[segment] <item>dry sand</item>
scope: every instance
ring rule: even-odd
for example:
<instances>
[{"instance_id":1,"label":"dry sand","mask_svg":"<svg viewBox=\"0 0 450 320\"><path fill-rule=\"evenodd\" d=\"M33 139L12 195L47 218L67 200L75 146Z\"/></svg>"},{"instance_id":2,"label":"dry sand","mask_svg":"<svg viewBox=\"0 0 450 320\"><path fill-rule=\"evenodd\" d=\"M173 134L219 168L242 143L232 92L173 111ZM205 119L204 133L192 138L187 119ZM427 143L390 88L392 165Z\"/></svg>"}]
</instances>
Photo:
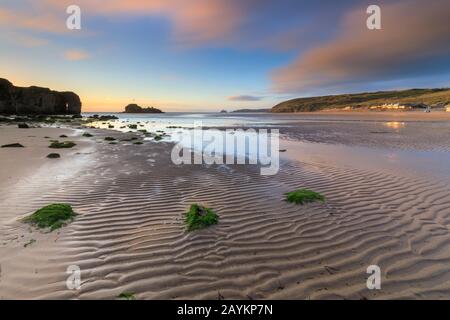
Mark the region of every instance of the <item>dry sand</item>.
<instances>
[{"instance_id":1,"label":"dry sand","mask_svg":"<svg viewBox=\"0 0 450 320\"><path fill-rule=\"evenodd\" d=\"M414 164L401 170L378 163L379 159L363 158L369 165L356 165L347 152L332 152L336 161L321 153L323 149L310 149L307 157L295 152L294 140L302 132L285 128L288 148L277 176L260 176L257 166L175 166L170 160L171 144L147 142L139 146L125 141L113 146L101 141L105 135L121 136L125 134L94 130L95 138L80 138L80 132L72 131L73 141L80 141L80 146L63 156L61 165L45 158L48 149L41 136L59 136L57 129L33 129L29 131L0 127L0 142L35 144L22 150L1 150L1 167L11 173L2 172L0 207L0 298L113 299L123 291L135 293L137 299L314 299L337 298L361 299L392 298L450 298L450 232L449 175L436 167L432 176ZM52 233L42 233L18 222L18 218L52 202L70 202L80 215L72 224ZM418 155L415 145L437 144L429 153L447 155L448 139L436 142L427 135L426 124L411 141L389 144L382 134L359 133L369 149L374 145L396 151L406 144L412 158ZM220 217L220 224L205 230L189 233L184 230L183 214L192 202L201 202L215 209ZM283 201L283 193L305 186L326 195L327 202L298 206ZM374 263L382 269L382 290L369 291L366 287L366 268ZM74 291L66 288L66 267L77 264L82 269L82 288ZM337 137L349 129L344 122L336 131L337 126L316 127L316 134L325 142L330 135L321 133L334 132ZM14 186L5 180L12 173L21 177ZM358 143L344 138L343 142L350 150ZM59 179L53 175L53 166L61 166ZM24 248L31 238L37 241Z\"/></svg>"}]
</instances>

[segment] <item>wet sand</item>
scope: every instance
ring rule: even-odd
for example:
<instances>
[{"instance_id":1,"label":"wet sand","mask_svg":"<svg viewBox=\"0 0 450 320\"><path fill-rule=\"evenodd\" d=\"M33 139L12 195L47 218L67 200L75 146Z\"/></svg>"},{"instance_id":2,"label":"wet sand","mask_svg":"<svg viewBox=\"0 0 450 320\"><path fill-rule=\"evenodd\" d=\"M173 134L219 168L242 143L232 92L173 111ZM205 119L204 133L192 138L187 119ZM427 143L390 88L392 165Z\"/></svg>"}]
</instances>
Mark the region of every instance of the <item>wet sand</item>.
<instances>
[{"instance_id":1,"label":"wet sand","mask_svg":"<svg viewBox=\"0 0 450 320\"><path fill-rule=\"evenodd\" d=\"M450 298L450 275L448 271L450 260L450 198L448 165L441 164L448 155L448 138L431 131L428 123L418 123L412 131L405 127L381 129L382 123L368 129L345 122L337 124L284 126L283 145L287 150L283 155L280 172L275 176L260 176L258 166L208 166L195 165L175 166L170 159L171 143L145 141L142 146L122 141L113 146L102 140L107 135L119 138L133 134L89 129L96 137L83 139L78 131L70 131L71 140L80 142L79 150L70 150L57 171L45 156L48 152L47 142L22 150L1 150L2 169L8 156L7 172L22 172L14 187L3 180L12 174L2 172L0 188L0 266L0 298L114 299L122 292L133 292L138 299L309 299ZM70 202L80 215L69 225L52 233L43 233L19 222L18 218L52 202ZM204 203L216 210L220 217L219 225L189 234L184 228L183 214L193 202ZM327 202L298 206L283 201L283 193L306 186L327 196ZM366 289L367 267L376 264L382 269L382 290ZM77 265L81 267L82 286L80 290L67 290L66 285L68 265ZM38 139L17 135L39 135L2 126L0 130L12 130L9 134L15 141L0 134L1 144L17 142L28 144L27 139ZM27 129L46 133L38 136L58 136L57 129ZM425 159L431 158L442 166L423 165L421 157L425 151ZM448 131L446 122L435 124L433 128L441 133ZM358 132L357 140L345 139L347 132ZM383 153L396 155L399 160L393 164ZM40 158L27 170L27 160L33 157ZM371 134L370 130L390 132ZM37 241L24 247L32 238ZM63 163L74 163L69 168ZM81 156L81 161L71 162Z\"/></svg>"}]
</instances>

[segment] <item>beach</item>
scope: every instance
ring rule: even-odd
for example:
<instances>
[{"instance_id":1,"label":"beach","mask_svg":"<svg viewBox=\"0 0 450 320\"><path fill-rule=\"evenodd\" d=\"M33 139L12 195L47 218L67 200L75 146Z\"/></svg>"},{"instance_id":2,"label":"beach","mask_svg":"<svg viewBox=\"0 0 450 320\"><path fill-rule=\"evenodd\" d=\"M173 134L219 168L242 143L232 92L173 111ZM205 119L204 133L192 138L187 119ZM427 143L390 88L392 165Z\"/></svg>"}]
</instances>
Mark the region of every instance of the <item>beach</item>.
<instances>
[{"instance_id":1,"label":"beach","mask_svg":"<svg viewBox=\"0 0 450 320\"><path fill-rule=\"evenodd\" d=\"M97 128L51 127L20 129L15 125L0 125L0 144L21 143L25 148L0 148L0 159L0 299L116 299L121 293L130 292L139 299L445 299L450 293L449 260L450 184L450 122L447 114L400 113L359 114L353 113L313 113L302 115L224 115L225 120L203 116L206 126L224 122L226 127L269 128L280 130L280 171L274 176L261 176L258 165L175 165L170 158L174 143L169 138L156 142L139 133L119 128L137 119L117 120L114 130L107 130L111 122L99 123ZM50 203L70 203L78 215L70 224L52 232L42 232L19 220ZM220 217L219 224L189 233L184 226L184 214L192 203L202 203L214 209ZM312 189L324 195L327 201L296 205L285 201L285 193L300 188ZM367 267L377 265L381 268L382 290L369 290L366 285ZM69 290L66 285L67 269L71 264L81 268L81 289ZM74 141L77 145L72 149L54 151L48 147L50 139ZM168 126L168 122L146 119L146 128ZM61 159L45 158L51 152L61 153ZM106 136L116 138L114 145L104 140ZM135 137L144 144L136 145L130 138ZM93 137L83 137L88 131Z\"/></svg>"}]
</instances>

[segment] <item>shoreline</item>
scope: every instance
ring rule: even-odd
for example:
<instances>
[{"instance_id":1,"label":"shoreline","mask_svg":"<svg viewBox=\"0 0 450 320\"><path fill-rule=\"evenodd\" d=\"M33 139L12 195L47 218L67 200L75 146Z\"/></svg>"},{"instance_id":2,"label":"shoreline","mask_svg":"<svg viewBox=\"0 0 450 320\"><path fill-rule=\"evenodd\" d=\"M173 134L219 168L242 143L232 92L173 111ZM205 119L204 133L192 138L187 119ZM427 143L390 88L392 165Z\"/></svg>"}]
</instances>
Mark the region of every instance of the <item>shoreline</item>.
<instances>
[{"instance_id":1,"label":"shoreline","mask_svg":"<svg viewBox=\"0 0 450 320\"><path fill-rule=\"evenodd\" d=\"M425 122L432 121L450 121L450 112L442 111L433 111L429 113L425 113L422 111L339 111L328 111L305 112L289 113L269 113L272 115L291 115L304 116L308 118L315 116L321 117L332 116L346 120L355 119L353 120L376 121L390 121L394 120L403 121L421 121Z\"/></svg>"}]
</instances>

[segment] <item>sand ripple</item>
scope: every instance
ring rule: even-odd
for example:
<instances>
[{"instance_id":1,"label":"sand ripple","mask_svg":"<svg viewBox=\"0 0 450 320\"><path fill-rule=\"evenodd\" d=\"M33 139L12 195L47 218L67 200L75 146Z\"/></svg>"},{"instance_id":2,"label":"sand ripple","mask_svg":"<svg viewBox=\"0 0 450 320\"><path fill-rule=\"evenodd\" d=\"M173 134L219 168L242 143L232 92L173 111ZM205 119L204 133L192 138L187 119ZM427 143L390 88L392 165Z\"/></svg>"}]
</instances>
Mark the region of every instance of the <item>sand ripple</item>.
<instances>
[{"instance_id":1,"label":"sand ripple","mask_svg":"<svg viewBox=\"0 0 450 320\"><path fill-rule=\"evenodd\" d=\"M142 146L116 146L118 152L111 152L110 146L99 146L94 164L67 182L39 178L14 190L16 198L2 199L2 210L10 216L26 213L51 202L70 202L80 214L76 221L58 233L40 235L34 230L31 236L39 238L35 245L23 249L22 245L29 237L27 228L12 220L2 231L3 250L15 245L18 252L7 251L2 262L2 275L0 279L0 296L4 298L113 298L124 291L134 292L139 299L216 299L220 297L243 299L272 298L276 299L375 298L448 298L450 293L450 232L450 193L446 179L431 181L419 175L401 175L381 170L358 170L313 163L285 162L277 176L260 177L258 168L252 166L212 167L206 169L200 166L177 167L171 164L167 146L148 143ZM209 229L189 234L183 228L183 214L192 202L202 202L215 209L220 216L220 224ZM296 206L283 201L282 194L298 187L307 187L325 194L328 199L327 203ZM382 291L369 291L366 287L366 267L374 263L382 268ZM82 288L78 291L67 290L65 286L67 265L79 265L82 270ZM52 182L52 192L39 192L40 186ZM27 201L12 201L26 195ZM155 159L154 166L149 166L149 158Z\"/></svg>"}]
</instances>

